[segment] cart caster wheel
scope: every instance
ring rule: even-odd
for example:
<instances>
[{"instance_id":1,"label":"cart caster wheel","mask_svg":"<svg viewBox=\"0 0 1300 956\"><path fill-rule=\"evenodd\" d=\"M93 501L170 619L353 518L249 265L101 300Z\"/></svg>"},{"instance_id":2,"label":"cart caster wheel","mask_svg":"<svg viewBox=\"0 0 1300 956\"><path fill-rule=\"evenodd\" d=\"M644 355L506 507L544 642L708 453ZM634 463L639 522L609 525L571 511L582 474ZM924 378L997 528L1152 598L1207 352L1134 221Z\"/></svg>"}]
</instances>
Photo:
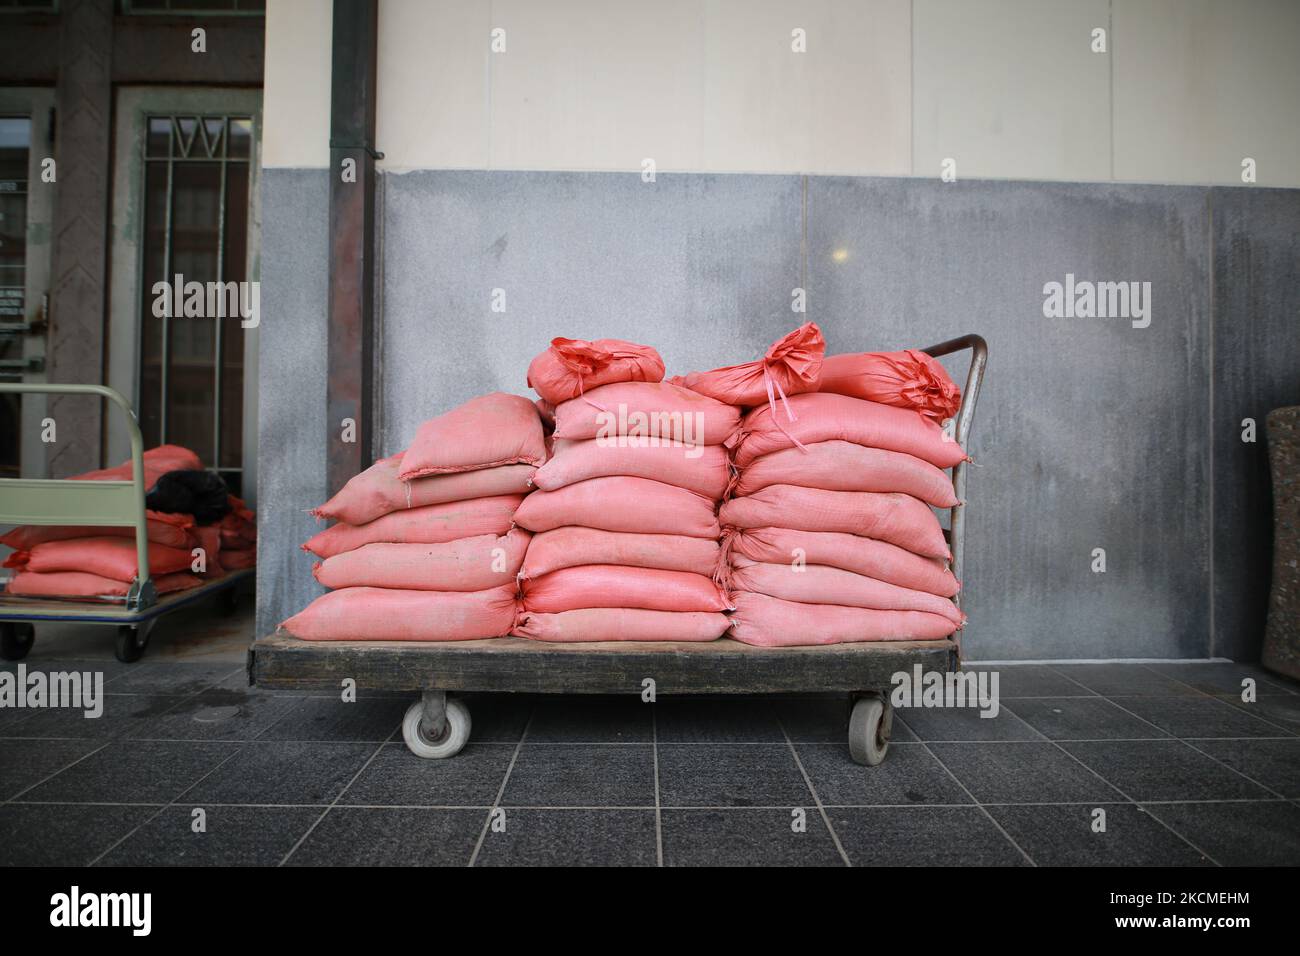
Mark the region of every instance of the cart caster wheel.
<instances>
[{"instance_id":1,"label":"cart caster wheel","mask_svg":"<svg viewBox=\"0 0 1300 956\"><path fill-rule=\"evenodd\" d=\"M234 616L239 607L239 595L237 586L221 590L216 596L216 608L219 614L224 617Z\"/></svg>"},{"instance_id":2,"label":"cart caster wheel","mask_svg":"<svg viewBox=\"0 0 1300 956\"><path fill-rule=\"evenodd\" d=\"M117 631L115 655L118 660L124 663L132 663L138 661L143 655L148 645L154 621L149 621L136 626L128 625L119 625Z\"/></svg>"},{"instance_id":3,"label":"cart caster wheel","mask_svg":"<svg viewBox=\"0 0 1300 956\"><path fill-rule=\"evenodd\" d=\"M34 625L26 623L4 623L0 628L0 658L11 661L18 661L26 657L34 642Z\"/></svg>"},{"instance_id":4,"label":"cart caster wheel","mask_svg":"<svg viewBox=\"0 0 1300 956\"><path fill-rule=\"evenodd\" d=\"M424 711L422 701L416 701L408 709L403 721L403 737L409 749L417 756L428 759L443 759L453 757L461 751L470 738L471 720L469 710L463 702L448 698L445 709L446 724L440 737L432 739L423 732L420 726Z\"/></svg>"},{"instance_id":5,"label":"cart caster wheel","mask_svg":"<svg viewBox=\"0 0 1300 956\"><path fill-rule=\"evenodd\" d=\"M855 701L849 722L848 739L850 754L855 763L867 766L877 766L883 761L887 753L892 729L893 707L880 697L865 697Z\"/></svg>"}]
</instances>

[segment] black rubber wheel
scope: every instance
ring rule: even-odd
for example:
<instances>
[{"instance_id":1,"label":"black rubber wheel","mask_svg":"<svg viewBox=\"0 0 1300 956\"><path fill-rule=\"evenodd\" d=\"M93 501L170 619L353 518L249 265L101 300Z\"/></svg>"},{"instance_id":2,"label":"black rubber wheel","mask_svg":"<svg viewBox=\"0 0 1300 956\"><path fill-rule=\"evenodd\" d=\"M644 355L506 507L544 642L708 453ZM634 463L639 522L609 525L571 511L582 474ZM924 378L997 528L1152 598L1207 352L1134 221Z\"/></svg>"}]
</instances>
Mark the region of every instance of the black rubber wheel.
<instances>
[{"instance_id":1,"label":"black rubber wheel","mask_svg":"<svg viewBox=\"0 0 1300 956\"><path fill-rule=\"evenodd\" d=\"M34 625L27 623L7 622L0 625L0 658L11 661L18 661L26 657L34 642Z\"/></svg>"},{"instance_id":2,"label":"black rubber wheel","mask_svg":"<svg viewBox=\"0 0 1300 956\"><path fill-rule=\"evenodd\" d=\"M229 587L218 592L215 599L217 612L222 616L226 617L234 615L239 607L239 592L238 587Z\"/></svg>"},{"instance_id":3,"label":"black rubber wheel","mask_svg":"<svg viewBox=\"0 0 1300 956\"><path fill-rule=\"evenodd\" d=\"M118 625L117 632L115 654L118 660L124 663L134 663L142 657L148 645L153 622L149 621L137 626L125 625Z\"/></svg>"}]
</instances>

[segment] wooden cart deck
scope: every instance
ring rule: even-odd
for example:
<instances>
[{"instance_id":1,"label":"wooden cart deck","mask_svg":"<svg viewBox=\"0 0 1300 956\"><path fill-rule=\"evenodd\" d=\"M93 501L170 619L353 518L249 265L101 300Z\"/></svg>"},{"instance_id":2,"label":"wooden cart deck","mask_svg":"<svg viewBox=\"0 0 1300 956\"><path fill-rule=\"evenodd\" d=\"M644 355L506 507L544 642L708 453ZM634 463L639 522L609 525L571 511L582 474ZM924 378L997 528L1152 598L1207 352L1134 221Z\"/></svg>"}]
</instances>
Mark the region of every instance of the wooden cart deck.
<instances>
[{"instance_id":1,"label":"wooden cart deck","mask_svg":"<svg viewBox=\"0 0 1300 956\"><path fill-rule=\"evenodd\" d=\"M920 664L926 672L950 670L957 646L951 640L881 642L781 648L754 647L726 638L704 643L658 642L541 643L516 637L441 643L305 641L282 632L256 641L249 651L250 683L274 689L337 688L343 679L351 678L363 689L417 691L422 690L605 694L640 692L645 678L654 679L656 694L728 694L861 691L888 688L893 674Z\"/></svg>"}]
</instances>

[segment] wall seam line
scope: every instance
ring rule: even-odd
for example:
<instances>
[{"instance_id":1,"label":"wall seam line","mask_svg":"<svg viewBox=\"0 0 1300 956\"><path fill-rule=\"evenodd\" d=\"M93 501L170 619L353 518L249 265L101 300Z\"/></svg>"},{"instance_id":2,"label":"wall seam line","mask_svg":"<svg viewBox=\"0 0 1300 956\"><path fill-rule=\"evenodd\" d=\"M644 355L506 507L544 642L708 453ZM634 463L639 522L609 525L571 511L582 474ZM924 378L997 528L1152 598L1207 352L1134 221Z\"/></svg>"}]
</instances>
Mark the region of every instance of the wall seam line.
<instances>
[{"instance_id":1,"label":"wall seam line","mask_svg":"<svg viewBox=\"0 0 1300 956\"><path fill-rule=\"evenodd\" d=\"M1208 349L1209 364L1208 373L1208 446L1208 495L1209 605L1209 636L1208 653L1210 657L1215 656L1217 629L1216 613L1217 569L1216 555L1215 466L1215 333L1216 301L1214 196L1212 187L1206 190L1207 222L1209 334Z\"/></svg>"}]
</instances>

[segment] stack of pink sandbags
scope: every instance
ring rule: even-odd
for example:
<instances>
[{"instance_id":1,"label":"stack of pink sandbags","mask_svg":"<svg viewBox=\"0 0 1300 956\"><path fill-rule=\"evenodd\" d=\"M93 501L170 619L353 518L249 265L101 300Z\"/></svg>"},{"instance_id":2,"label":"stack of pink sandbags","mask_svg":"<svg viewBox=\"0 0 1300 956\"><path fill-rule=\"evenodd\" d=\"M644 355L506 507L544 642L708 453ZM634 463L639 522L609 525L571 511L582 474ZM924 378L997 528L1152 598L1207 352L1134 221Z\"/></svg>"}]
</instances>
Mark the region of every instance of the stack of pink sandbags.
<instances>
[{"instance_id":1,"label":"stack of pink sandbags","mask_svg":"<svg viewBox=\"0 0 1300 956\"><path fill-rule=\"evenodd\" d=\"M926 374L943 377L935 389L904 392L907 376L899 375L892 390L879 379L893 373L878 354L827 358L822 389L755 408L745 416L733 453L739 477L720 513L726 558L720 574L733 599L732 636L745 643L767 646L943 638L964 624L964 617L951 600L960 587L947 566L952 556L934 509L957 504L946 469L966 459L965 453L939 426L940 410L955 411L957 390L934 360L925 355ZM868 389L877 401L855 396Z\"/></svg>"},{"instance_id":2,"label":"stack of pink sandbags","mask_svg":"<svg viewBox=\"0 0 1300 956\"><path fill-rule=\"evenodd\" d=\"M322 559L313 569L317 580L331 590L281 625L293 635L307 640L386 640L441 641L477 639L507 635L518 611L516 580L530 536L512 524L533 476L546 457L542 420L536 406L526 398L497 392L474 399L422 425L408 450L379 462L355 477L314 515L337 521L302 546Z\"/></svg>"},{"instance_id":3,"label":"stack of pink sandbags","mask_svg":"<svg viewBox=\"0 0 1300 956\"><path fill-rule=\"evenodd\" d=\"M138 570L134 527L21 526L0 537L0 543L15 550L3 564L17 571L4 588L7 594L34 597L119 599L127 595ZM205 578L223 574L217 555L221 543L215 540L215 526L199 528L191 515L146 511L150 577L158 594L200 586ZM176 445L165 445L146 450L142 456L144 488L151 489L161 476L171 471L202 469L201 461L193 451ZM75 476L75 480L100 481L130 481L134 474L131 460L120 465ZM205 549L200 573L194 573L197 546Z\"/></svg>"},{"instance_id":4,"label":"stack of pink sandbags","mask_svg":"<svg viewBox=\"0 0 1300 956\"><path fill-rule=\"evenodd\" d=\"M529 381L555 413L552 458L535 474L535 489L516 512L516 524L533 532L521 572L523 611L513 634L531 639L556 642L621 641L712 641L728 628L726 595L712 579L720 553L716 510L729 481L728 455L723 443L739 424L739 409L661 381L665 367L652 348L611 340L588 343L559 339L530 366Z\"/></svg>"}]
</instances>

